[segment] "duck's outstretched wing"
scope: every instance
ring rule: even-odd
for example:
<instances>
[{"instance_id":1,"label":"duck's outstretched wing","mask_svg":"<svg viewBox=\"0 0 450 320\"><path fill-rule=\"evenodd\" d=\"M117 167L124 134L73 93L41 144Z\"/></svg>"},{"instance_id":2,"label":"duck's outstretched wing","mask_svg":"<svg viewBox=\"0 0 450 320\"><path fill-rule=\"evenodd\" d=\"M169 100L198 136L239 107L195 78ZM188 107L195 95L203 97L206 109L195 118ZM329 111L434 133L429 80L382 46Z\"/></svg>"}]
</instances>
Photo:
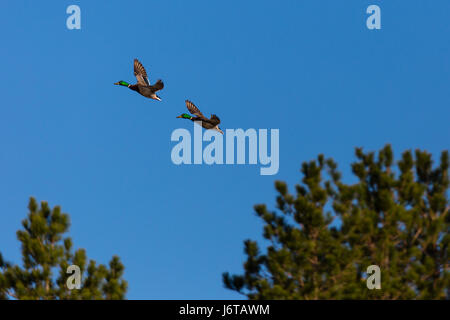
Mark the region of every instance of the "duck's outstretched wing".
<instances>
[{"instance_id":1,"label":"duck's outstretched wing","mask_svg":"<svg viewBox=\"0 0 450 320\"><path fill-rule=\"evenodd\" d=\"M146 71L142 64L136 59L134 59L134 74L137 80L138 84L146 86L150 86L150 85Z\"/></svg>"},{"instance_id":2,"label":"duck's outstretched wing","mask_svg":"<svg viewBox=\"0 0 450 320\"><path fill-rule=\"evenodd\" d=\"M164 88L164 82L163 84L162 80L158 80L154 85L150 86L153 92L156 92Z\"/></svg>"},{"instance_id":3,"label":"duck's outstretched wing","mask_svg":"<svg viewBox=\"0 0 450 320\"><path fill-rule=\"evenodd\" d=\"M219 124L220 122L219 116L218 118L214 113L213 115L212 113L211 118L209 122L213 125L214 125L214 126Z\"/></svg>"},{"instance_id":4,"label":"duck's outstretched wing","mask_svg":"<svg viewBox=\"0 0 450 320\"><path fill-rule=\"evenodd\" d=\"M200 111L191 101L187 100L185 102L188 110L189 110L190 113L200 118L207 120L207 119Z\"/></svg>"}]
</instances>

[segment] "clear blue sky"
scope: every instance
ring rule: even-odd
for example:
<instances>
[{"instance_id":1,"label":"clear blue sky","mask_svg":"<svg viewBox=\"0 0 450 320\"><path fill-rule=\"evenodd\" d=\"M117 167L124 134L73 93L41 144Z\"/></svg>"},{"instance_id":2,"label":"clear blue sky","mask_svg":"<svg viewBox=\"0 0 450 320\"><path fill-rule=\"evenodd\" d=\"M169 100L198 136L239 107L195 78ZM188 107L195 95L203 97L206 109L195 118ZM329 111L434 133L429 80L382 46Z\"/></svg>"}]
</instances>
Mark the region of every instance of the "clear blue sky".
<instances>
[{"instance_id":1,"label":"clear blue sky","mask_svg":"<svg viewBox=\"0 0 450 320\"><path fill-rule=\"evenodd\" d=\"M72 217L70 233L76 247L86 248L89 257L106 264L114 253L120 256L126 268L130 299L241 299L240 295L222 288L221 272L242 273L244 260L243 241L248 238L261 239L262 225L253 212L253 204L266 203L273 209L275 201L274 180L287 180L291 187L300 180L300 164L321 154L335 158L348 181L355 146L375 151L391 142L397 155L409 148L427 149L436 156L450 145L450 1L335 1L133 1L38 1L7 0L0 3L1 66L0 159L0 250L7 259L19 264L21 254L15 234L26 214L29 195L59 206ZM205 114L215 113L222 119L222 128L280 128L280 170L276 176L259 176L259 166L177 166L171 163L171 132L178 127L193 130L189 121L174 118L185 110L184 99L193 100ZM166 86L160 94L162 102L147 99L127 89L113 85L117 80L135 81L131 62L138 57L147 69L151 81L162 78ZM366 27L366 9L371 4L381 5L382 30L369 31ZM67 30L66 25L66 7L72 4L81 6L81 30Z\"/></svg>"}]
</instances>

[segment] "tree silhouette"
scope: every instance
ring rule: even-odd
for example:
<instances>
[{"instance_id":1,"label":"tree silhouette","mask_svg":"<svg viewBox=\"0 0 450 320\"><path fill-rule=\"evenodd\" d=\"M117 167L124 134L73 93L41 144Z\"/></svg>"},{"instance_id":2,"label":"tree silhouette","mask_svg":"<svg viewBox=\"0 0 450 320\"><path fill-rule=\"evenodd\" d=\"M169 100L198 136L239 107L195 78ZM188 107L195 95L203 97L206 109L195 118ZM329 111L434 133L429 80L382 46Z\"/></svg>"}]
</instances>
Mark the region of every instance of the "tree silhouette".
<instances>
[{"instance_id":1,"label":"tree silhouette","mask_svg":"<svg viewBox=\"0 0 450 320\"><path fill-rule=\"evenodd\" d=\"M275 187L278 192L276 211L270 211L262 204L255 206L256 215L264 221L264 237L269 243L263 252L255 241L245 240L245 252L247 256L244 275L223 274L223 282L226 288L242 293L251 299L448 299L450 283L449 260L449 210L447 194L449 186L448 170L449 166L448 151L442 152L439 165L433 169L432 155L424 151L416 150L414 158L411 151L405 151L395 167L391 146L387 145L376 155L372 152L365 154L361 148L356 149L357 161L352 164L352 171L357 179L357 183L347 184L342 181L335 162L319 154L317 160L302 164L303 183L295 186L295 195L289 192L286 183L277 180ZM366 270L369 265L379 265L381 272L381 290L369 290L366 284Z\"/></svg>"},{"instance_id":2,"label":"tree silhouette","mask_svg":"<svg viewBox=\"0 0 450 320\"><path fill-rule=\"evenodd\" d=\"M23 267L6 262L0 252L0 299L124 299L127 288L127 282L122 279L124 267L117 256L113 257L109 263L109 268L102 264L98 265L92 260L88 261L85 249L79 249L72 253L72 240L68 237L63 238L63 234L68 231L70 223L68 214L62 213L60 207L56 206L51 210L46 202L41 202L40 207L34 198L30 198L28 207L29 211L27 218L22 221L23 230L17 231L17 238L21 242ZM81 273L81 288L70 290L67 284L67 279L72 275L67 273L67 268L71 265L79 266Z\"/></svg>"}]
</instances>

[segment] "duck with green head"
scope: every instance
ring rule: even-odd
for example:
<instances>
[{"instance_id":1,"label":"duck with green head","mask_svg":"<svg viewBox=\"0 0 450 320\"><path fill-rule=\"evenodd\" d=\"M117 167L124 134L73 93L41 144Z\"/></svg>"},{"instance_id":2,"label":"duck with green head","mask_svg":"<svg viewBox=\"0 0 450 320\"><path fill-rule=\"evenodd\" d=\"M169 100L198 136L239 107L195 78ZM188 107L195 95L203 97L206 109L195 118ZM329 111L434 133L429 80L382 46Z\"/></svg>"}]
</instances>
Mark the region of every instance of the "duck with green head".
<instances>
[{"instance_id":1,"label":"duck with green head","mask_svg":"<svg viewBox=\"0 0 450 320\"><path fill-rule=\"evenodd\" d=\"M190 113L194 115L195 117L192 116L186 113L184 113L177 117L177 118L181 118L190 120L200 125L204 128L210 130L214 130L219 132L223 135L223 131L218 127L219 122L220 124L220 119L214 114L212 114L210 119L206 118L200 111L191 101L187 100L185 102L188 109Z\"/></svg>"},{"instance_id":2,"label":"duck with green head","mask_svg":"<svg viewBox=\"0 0 450 320\"><path fill-rule=\"evenodd\" d=\"M137 84L130 84L127 82L122 80L113 84L124 86L130 89L139 93L145 97L160 101L162 99L155 93L164 88L164 83L159 79L155 84L151 85L148 78L146 71L142 64L136 59L134 59L134 74L137 80Z\"/></svg>"}]
</instances>

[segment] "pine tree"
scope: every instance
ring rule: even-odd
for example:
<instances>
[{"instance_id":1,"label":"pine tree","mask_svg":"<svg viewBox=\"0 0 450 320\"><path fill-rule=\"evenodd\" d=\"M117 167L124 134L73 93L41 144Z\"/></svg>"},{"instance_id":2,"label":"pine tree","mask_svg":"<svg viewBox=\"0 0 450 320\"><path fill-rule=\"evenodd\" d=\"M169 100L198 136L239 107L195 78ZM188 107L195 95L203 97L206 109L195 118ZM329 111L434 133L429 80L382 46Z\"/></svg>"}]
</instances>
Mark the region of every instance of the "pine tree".
<instances>
[{"instance_id":1,"label":"pine tree","mask_svg":"<svg viewBox=\"0 0 450 320\"><path fill-rule=\"evenodd\" d=\"M356 149L357 161L351 165L358 182L351 184L344 183L334 161L319 155L316 161L303 163L301 170L303 176L302 183L295 186L295 195L289 192L286 183L278 181L274 184L277 191L277 210L269 211L264 204L254 206L256 213L264 222L264 238L268 240L263 253L256 241L245 240L245 252L247 256L244 275L223 274L223 282L226 288L237 291L251 299L449 299L450 276L449 267L449 202L448 197L449 179L448 175L449 163L448 151L442 152L439 165L434 168L431 155L424 151L416 150L414 158L412 151L405 151L395 167L392 148L387 144L376 156L373 152L366 153L360 148ZM381 271L381 289L369 290L366 283L367 269L371 265L378 265Z\"/></svg>"},{"instance_id":2,"label":"pine tree","mask_svg":"<svg viewBox=\"0 0 450 320\"><path fill-rule=\"evenodd\" d=\"M46 202L41 202L40 207L34 198L30 198L28 207L29 211L27 218L22 221L23 230L17 231L17 238L21 242L23 267L6 262L0 252L0 299L124 299L127 288L127 282L122 279L124 267L117 256L112 257L108 267L101 264L97 265L94 260L88 260L85 249L79 249L72 253L72 238L62 236L68 231L70 224L69 215L61 212L61 207L55 206L52 210ZM66 271L71 264L80 267L81 283L80 289L69 289L67 282L71 274Z\"/></svg>"}]
</instances>

